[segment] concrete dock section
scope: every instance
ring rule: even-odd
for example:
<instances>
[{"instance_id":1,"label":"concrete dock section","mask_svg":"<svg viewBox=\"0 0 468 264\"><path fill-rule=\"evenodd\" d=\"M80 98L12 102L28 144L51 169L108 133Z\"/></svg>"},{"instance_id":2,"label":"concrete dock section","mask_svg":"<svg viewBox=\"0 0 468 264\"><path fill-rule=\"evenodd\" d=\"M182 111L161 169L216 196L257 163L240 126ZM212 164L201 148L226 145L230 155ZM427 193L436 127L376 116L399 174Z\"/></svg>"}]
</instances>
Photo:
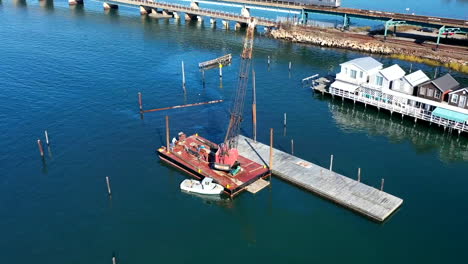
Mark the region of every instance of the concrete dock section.
<instances>
[{"instance_id":1,"label":"concrete dock section","mask_svg":"<svg viewBox=\"0 0 468 264\"><path fill-rule=\"evenodd\" d=\"M276 149L274 149L272 172L274 176L294 184L343 206L366 216L380 222L384 221L401 206L403 200L385 192L329 170ZM260 164L269 165L270 146L264 144L240 135L238 148L239 154L247 158Z\"/></svg>"}]
</instances>

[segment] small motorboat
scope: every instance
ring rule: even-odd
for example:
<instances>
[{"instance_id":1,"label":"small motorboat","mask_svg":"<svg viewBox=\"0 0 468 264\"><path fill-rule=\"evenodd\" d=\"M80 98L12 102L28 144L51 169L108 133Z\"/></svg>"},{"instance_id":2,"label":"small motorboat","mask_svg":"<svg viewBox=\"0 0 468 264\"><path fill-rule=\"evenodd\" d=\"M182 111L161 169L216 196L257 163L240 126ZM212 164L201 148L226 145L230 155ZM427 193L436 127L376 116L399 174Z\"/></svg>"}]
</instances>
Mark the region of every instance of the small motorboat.
<instances>
[{"instance_id":1,"label":"small motorboat","mask_svg":"<svg viewBox=\"0 0 468 264\"><path fill-rule=\"evenodd\" d=\"M200 194L211 195L218 195L223 192L224 188L224 187L216 183L214 183L212 178L206 177L201 182L193 179L187 179L183 181L180 185L181 190Z\"/></svg>"}]
</instances>

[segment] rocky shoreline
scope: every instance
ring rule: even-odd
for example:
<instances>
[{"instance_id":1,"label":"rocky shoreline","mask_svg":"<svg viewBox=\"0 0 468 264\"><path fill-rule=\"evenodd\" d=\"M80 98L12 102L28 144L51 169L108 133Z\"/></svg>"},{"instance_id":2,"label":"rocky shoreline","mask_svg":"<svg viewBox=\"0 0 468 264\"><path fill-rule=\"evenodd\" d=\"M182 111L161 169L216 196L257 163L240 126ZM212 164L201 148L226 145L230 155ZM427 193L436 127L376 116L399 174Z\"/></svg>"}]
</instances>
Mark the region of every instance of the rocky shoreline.
<instances>
[{"instance_id":1,"label":"rocky shoreline","mask_svg":"<svg viewBox=\"0 0 468 264\"><path fill-rule=\"evenodd\" d=\"M334 48L342 48L357 51L375 54L387 55L401 59L412 61L421 62L433 65L442 65L460 72L468 73L468 54L463 54L455 53L443 50L435 51L426 47L417 48L412 46L386 42L363 35L342 32L332 29L310 28L306 29L294 26L286 29L285 28L275 29L266 34L272 38L285 40L298 43L302 43Z\"/></svg>"}]
</instances>

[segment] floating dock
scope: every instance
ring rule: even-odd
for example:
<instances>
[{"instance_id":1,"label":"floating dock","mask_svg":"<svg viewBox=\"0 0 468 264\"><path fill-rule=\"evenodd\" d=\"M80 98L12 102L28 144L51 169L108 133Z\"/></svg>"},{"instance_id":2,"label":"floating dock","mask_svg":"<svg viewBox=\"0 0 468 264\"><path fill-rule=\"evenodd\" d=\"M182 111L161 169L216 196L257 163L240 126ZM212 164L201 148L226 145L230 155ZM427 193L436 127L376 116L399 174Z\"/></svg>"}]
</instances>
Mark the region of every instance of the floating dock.
<instances>
[{"instance_id":1,"label":"floating dock","mask_svg":"<svg viewBox=\"0 0 468 264\"><path fill-rule=\"evenodd\" d=\"M227 54L227 55L222 56L215 59L199 63L199 68L204 70L217 67L220 65L224 65L223 66L230 64L232 60L232 56L231 54Z\"/></svg>"},{"instance_id":2,"label":"floating dock","mask_svg":"<svg viewBox=\"0 0 468 264\"><path fill-rule=\"evenodd\" d=\"M211 167L212 159L214 159L214 153L218 150L218 145L202 137L197 134L187 137L183 133L179 133L179 139L171 145L169 152L166 147L162 147L157 150L158 155L162 160L200 180L206 177L214 178L215 182L224 187L224 192L231 197L233 197L245 190L255 193L267 186L269 183L261 179L270 176L270 171L267 166L249 159L239 154L238 160L241 168L234 176L232 173L213 169Z\"/></svg>"},{"instance_id":3,"label":"floating dock","mask_svg":"<svg viewBox=\"0 0 468 264\"><path fill-rule=\"evenodd\" d=\"M401 206L403 200L387 193L314 164L291 155L279 150L274 149L272 174L283 180L294 184L352 210L380 222L384 221ZM240 155L259 164L269 164L269 156L270 146L252 140L243 136L239 136L238 150Z\"/></svg>"}]
</instances>

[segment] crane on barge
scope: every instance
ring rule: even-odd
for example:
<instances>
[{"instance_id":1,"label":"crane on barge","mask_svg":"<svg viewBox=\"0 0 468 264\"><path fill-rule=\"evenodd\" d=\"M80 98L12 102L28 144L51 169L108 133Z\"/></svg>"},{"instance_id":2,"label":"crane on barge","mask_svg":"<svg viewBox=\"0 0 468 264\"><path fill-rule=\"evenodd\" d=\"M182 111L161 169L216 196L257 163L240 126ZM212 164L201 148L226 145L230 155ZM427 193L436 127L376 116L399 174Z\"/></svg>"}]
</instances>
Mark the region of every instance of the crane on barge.
<instances>
[{"instance_id":1,"label":"crane on barge","mask_svg":"<svg viewBox=\"0 0 468 264\"><path fill-rule=\"evenodd\" d=\"M239 155L237 150L238 142L238 136L240 133L240 128L243 117L243 112L246 92L251 65L252 54L253 50L254 36L256 20L252 17L249 23L244 41L243 51L241 55L241 61L235 98L234 99L230 111L230 118L228 127L224 142L220 144L218 149L215 154L215 161L213 165L213 169L228 171L233 170L234 174L239 169L237 160Z\"/></svg>"}]
</instances>

